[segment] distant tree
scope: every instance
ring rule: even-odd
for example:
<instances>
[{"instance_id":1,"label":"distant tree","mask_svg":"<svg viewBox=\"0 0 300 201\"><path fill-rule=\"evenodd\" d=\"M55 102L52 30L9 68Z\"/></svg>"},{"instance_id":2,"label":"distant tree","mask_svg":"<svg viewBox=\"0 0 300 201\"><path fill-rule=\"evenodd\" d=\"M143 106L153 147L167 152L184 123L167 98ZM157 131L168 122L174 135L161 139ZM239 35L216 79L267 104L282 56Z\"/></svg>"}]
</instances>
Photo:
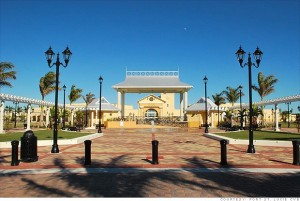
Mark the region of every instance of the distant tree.
<instances>
[{"instance_id":1,"label":"distant tree","mask_svg":"<svg viewBox=\"0 0 300 201\"><path fill-rule=\"evenodd\" d=\"M219 118L219 107L221 104L225 104L225 100L223 96L222 97L222 93L217 93L214 95L212 95L214 102L218 107L218 127L220 123Z\"/></svg>"},{"instance_id":2,"label":"distant tree","mask_svg":"<svg viewBox=\"0 0 300 201\"><path fill-rule=\"evenodd\" d=\"M51 71L47 73L46 72L45 76L40 78L40 80L39 87L43 102L45 100L45 96L46 96L54 91L55 91L56 75L54 72ZM41 125L42 127L44 123L43 118L44 106L42 103L41 107L40 118Z\"/></svg>"},{"instance_id":3,"label":"distant tree","mask_svg":"<svg viewBox=\"0 0 300 201\"><path fill-rule=\"evenodd\" d=\"M224 94L225 98L228 102L232 104L233 107L234 104L240 97L239 87L235 88L229 87L229 86L225 88L227 89L223 91L222 94ZM243 92L241 95L244 96Z\"/></svg>"},{"instance_id":4,"label":"distant tree","mask_svg":"<svg viewBox=\"0 0 300 201\"><path fill-rule=\"evenodd\" d=\"M82 89L79 88L75 88L77 87L73 84L71 88L70 93L68 96L68 97L70 101L70 105L74 102L81 97Z\"/></svg>"},{"instance_id":5,"label":"distant tree","mask_svg":"<svg viewBox=\"0 0 300 201\"><path fill-rule=\"evenodd\" d=\"M90 92L87 94L85 95L87 96L82 96L82 97L84 100L86 104L86 118L85 127L87 127L87 106L95 99L95 95Z\"/></svg>"},{"instance_id":6,"label":"distant tree","mask_svg":"<svg viewBox=\"0 0 300 201\"><path fill-rule=\"evenodd\" d=\"M254 85L252 87L255 92L256 90L261 99L262 102L266 96L274 92L275 90L274 86L278 81L278 80L274 75L266 76L261 72L259 72L258 75L258 86ZM262 112L263 114L264 107L265 106L261 106ZM264 120L262 120L262 124L264 125Z\"/></svg>"},{"instance_id":7,"label":"distant tree","mask_svg":"<svg viewBox=\"0 0 300 201\"><path fill-rule=\"evenodd\" d=\"M12 87L12 84L8 81L12 79L16 80L16 71L11 70L14 69L14 65L12 63L6 62L0 62L0 89L5 86Z\"/></svg>"}]
</instances>

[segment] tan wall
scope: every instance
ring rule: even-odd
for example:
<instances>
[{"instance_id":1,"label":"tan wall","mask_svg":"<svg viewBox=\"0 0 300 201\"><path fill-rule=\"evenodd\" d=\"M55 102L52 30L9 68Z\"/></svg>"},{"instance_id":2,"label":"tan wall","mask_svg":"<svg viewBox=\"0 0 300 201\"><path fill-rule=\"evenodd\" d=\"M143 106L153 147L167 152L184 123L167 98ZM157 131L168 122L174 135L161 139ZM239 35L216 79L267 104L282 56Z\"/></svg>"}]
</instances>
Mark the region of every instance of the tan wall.
<instances>
[{"instance_id":1,"label":"tan wall","mask_svg":"<svg viewBox=\"0 0 300 201\"><path fill-rule=\"evenodd\" d=\"M136 128L136 122L134 121L125 121L123 122L123 126L120 125L120 121L107 121L105 122L106 128Z\"/></svg>"}]
</instances>

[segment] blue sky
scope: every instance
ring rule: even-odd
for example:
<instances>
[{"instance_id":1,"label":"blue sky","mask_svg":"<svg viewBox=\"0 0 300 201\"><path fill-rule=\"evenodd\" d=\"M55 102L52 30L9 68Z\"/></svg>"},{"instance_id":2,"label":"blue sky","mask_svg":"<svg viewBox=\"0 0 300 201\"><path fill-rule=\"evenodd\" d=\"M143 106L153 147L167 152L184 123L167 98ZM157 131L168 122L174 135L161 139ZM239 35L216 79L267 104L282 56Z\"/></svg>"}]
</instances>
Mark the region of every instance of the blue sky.
<instances>
[{"instance_id":1,"label":"blue sky","mask_svg":"<svg viewBox=\"0 0 300 201\"><path fill-rule=\"evenodd\" d=\"M50 69L47 65L44 53L51 45L54 52L62 52L68 45L73 54L69 64L67 68L60 67L60 79L61 85L67 85L67 95L72 84L83 89L83 94L91 92L99 97L99 84L98 79L100 75L104 78L103 85L103 95L112 103L117 103L117 93L111 86L124 80L126 68L132 70L180 70L180 80L194 86L189 92L189 104L195 103L200 97L204 96L204 88L203 79L205 75L209 78L207 88L209 97L224 90L227 86L236 87L243 84L245 95L242 102L248 102L248 69L240 67L236 59L235 53L241 44L245 51L253 53L258 45L263 52L263 58L259 69L252 68L253 84L257 84L257 74L261 71L266 75L273 75L280 80L276 85L276 92L265 98L270 99L299 94L300 90L300 1L296 0L200 0L175 1L168 0L136 1L64 0L0 0L0 61L8 61L13 63L17 72L17 80L12 81L13 88L2 88L0 93L5 93L34 98L41 99L38 84L41 77L51 70L55 71L54 67ZM136 107L136 101L147 94L127 94L126 99L126 104L132 104ZM54 92L45 98L49 101L54 101ZM260 97L253 91L253 101L259 101ZM59 102L63 103L63 91L59 91ZM295 112L300 103L292 103ZM286 105L282 104L279 108L286 109Z\"/></svg>"}]
</instances>

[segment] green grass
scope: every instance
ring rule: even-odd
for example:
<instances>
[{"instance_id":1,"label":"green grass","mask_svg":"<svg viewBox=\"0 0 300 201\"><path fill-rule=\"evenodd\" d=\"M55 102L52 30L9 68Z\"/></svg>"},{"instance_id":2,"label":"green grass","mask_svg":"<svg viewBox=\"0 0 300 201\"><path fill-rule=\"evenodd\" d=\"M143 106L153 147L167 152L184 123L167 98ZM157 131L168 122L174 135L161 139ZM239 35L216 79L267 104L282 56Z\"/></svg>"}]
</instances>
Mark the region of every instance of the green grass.
<instances>
[{"instance_id":1,"label":"green grass","mask_svg":"<svg viewBox=\"0 0 300 201\"><path fill-rule=\"evenodd\" d=\"M283 132L262 131L261 131L254 131L253 137L254 135L254 140L268 140L285 141L300 140L300 134ZM217 135L218 135L235 139L247 140L249 139L248 134L249 136L249 132L248 130L246 131L233 132L217 133L213 133Z\"/></svg>"},{"instance_id":2,"label":"green grass","mask_svg":"<svg viewBox=\"0 0 300 201\"><path fill-rule=\"evenodd\" d=\"M76 132L58 131L58 140L63 139L71 139L84 136L92 134L93 133ZM22 136L24 135L24 132L11 132L13 133L0 134L0 142L3 142L16 140L20 141ZM53 130L41 130L37 131L33 131L34 135L39 139L37 140L52 140L53 138Z\"/></svg>"}]
</instances>

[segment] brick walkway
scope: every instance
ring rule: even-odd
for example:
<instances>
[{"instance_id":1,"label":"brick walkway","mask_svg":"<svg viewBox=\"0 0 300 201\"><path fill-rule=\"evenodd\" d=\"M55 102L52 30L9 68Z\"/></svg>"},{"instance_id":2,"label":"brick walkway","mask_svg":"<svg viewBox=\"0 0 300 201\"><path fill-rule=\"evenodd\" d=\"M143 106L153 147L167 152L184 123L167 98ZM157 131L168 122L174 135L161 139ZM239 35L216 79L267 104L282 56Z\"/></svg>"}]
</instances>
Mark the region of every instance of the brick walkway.
<instances>
[{"instance_id":1,"label":"brick walkway","mask_svg":"<svg viewBox=\"0 0 300 201\"><path fill-rule=\"evenodd\" d=\"M255 146L257 154L246 154L247 145L227 145L227 152L228 166L220 166L220 142L202 136L203 131L198 129L156 129L155 137L159 142L159 165L151 165L152 147L151 143L152 139L151 129L109 129L103 130L105 136L92 140L92 165L84 166L84 144L59 146L60 154L50 154L51 147L38 147L39 161L32 163L22 163L18 166L10 166L11 158L11 149L1 149L0 174L1 182L0 197L248 197L252 196L259 197L265 196L270 197L300 197L300 166L292 165L293 157L292 148L280 147L269 147ZM35 172L24 174L15 174L10 172L15 171L22 173L26 168L41 172Z\"/></svg>"}]
</instances>

